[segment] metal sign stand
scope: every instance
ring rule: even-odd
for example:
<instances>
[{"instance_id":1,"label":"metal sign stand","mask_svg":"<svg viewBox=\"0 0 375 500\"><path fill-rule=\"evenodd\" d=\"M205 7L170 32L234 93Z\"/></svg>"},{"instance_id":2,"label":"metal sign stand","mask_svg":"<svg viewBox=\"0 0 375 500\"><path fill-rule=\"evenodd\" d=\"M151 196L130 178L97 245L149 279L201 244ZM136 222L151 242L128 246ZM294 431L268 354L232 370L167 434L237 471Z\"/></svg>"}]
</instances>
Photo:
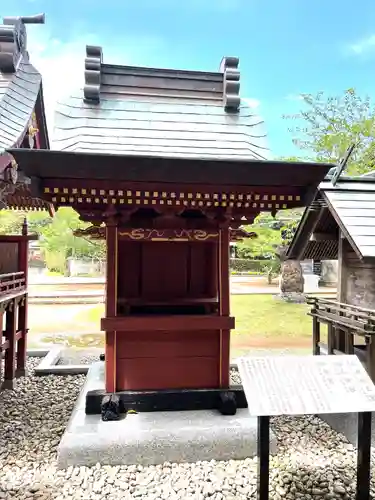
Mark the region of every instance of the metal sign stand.
<instances>
[{"instance_id":1,"label":"metal sign stand","mask_svg":"<svg viewBox=\"0 0 375 500\"><path fill-rule=\"evenodd\" d=\"M271 356L261 357L251 356L238 359L238 366L245 394L249 404L248 408L250 415L257 418L257 454L258 458L257 471L257 500L269 500L269 484L270 422L270 417L286 415L292 416L358 413L357 439L357 487L355 500L370 500L370 476L372 415L375 410L375 386L359 359L354 355L333 356L312 356Z\"/></svg>"},{"instance_id":2,"label":"metal sign stand","mask_svg":"<svg viewBox=\"0 0 375 500\"><path fill-rule=\"evenodd\" d=\"M372 412L358 413L358 440L357 463L357 479L356 500L370 500L370 476L371 454L371 426ZM266 416L261 416L257 418L258 423L257 448L258 467L257 476L257 500L269 500L269 452L270 422L270 417Z\"/></svg>"},{"instance_id":3,"label":"metal sign stand","mask_svg":"<svg viewBox=\"0 0 375 500\"><path fill-rule=\"evenodd\" d=\"M270 433L270 416L261 416L257 418L257 457L258 461L257 466L257 500L269 500L269 465Z\"/></svg>"}]
</instances>

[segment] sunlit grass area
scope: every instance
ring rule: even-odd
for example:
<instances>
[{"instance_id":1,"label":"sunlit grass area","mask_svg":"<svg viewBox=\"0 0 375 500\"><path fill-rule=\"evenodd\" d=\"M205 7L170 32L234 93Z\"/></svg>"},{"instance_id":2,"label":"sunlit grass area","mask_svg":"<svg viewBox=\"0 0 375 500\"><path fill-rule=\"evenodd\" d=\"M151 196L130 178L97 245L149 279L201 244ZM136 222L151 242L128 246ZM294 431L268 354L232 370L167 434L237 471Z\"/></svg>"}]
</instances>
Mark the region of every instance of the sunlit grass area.
<instances>
[{"instance_id":1,"label":"sunlit grass area","mask_svg":"<svg viewBox=\"0 0 375 500\"><path fill-rule=\"evenodd\" d=\"M243 349L256 348L306 348L311 349L312 319L308 315L309 307L305 304L294 304L281 301L271 294L231 295L231 313L236 319L236 329L232 332L231 341L232 347L236 352ZM36 347L39 343L58 344L75 347L104 347L104 333L100 332L100 320L105 314L105 304L88 305L76 305L31 305L30 312L30 324L29 345Z\"/></svg>"},{"instance_id":2,"label":"sunlit grass area","mask_svg":"<svg viewBox=\"0 0 375 500\"><path fill-rule=\"evenodd\" d=\"M246 335L260 337L277 337L279 338L288 337L310 338L311 334L311 319L307 314L309 307L305 304L295 304L284 302L268 294L257 295L252 294L250 295L233 295L231 298L231 313L236 319L236 328L233 333L236 335ZM76 319L77 323L87 325L85 329L87 332L91 329L96 332L99 327L100 320L104 315L104 305L100 304L84 310L77 315Z\"/></svg>"}]
</instances>

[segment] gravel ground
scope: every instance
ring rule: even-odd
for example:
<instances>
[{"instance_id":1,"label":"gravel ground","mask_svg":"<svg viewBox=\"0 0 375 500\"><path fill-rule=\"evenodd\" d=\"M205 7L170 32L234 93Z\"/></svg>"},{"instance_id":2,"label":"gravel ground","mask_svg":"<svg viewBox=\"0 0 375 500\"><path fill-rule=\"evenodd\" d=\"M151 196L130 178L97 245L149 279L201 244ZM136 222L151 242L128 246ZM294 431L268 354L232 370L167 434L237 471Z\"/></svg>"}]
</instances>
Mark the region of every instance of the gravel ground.
<instances>
[{"instance_id":1,"label":"gravel ground","mask_svg":"<svg viewBox=\"0 0 375 500\"><path fill-rule=\"evenodd\" d=\"M28 361L30 376L19 380L15 391L3 391L0 396L0 500L116 500L120 499L179 500L242 500L255 498L256 480L256 459L248 459L240 461L218 462L214 461L189 464L168 464L145 468L140 466L110 467L98 465L92 468L80 467L59 471L56 467L56 449L84 380L84 376L53 377L32 377L32 370L41 360L32 359ZM271 499L276 500L288 499L323 500L343 499L348 500L355 498L355 470L356 456L354 448L316 417L292 418L283 417L272 419L272 426L280 444L278 454L271 459Z\"/></svg>"}]
</instances>

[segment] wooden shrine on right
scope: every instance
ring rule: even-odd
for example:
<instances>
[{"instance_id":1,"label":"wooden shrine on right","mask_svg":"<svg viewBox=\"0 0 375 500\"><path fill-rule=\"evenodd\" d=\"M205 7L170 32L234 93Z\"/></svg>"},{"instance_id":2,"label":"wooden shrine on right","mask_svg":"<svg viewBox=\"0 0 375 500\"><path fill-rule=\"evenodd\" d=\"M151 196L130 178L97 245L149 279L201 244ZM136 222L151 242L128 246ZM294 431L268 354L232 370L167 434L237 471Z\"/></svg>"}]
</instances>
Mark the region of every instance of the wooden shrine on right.
<instances>
[{"instance_id":1,"label":"wooden shrine on right","mask_svg":"<svg viewBox=\"0 0 375 500\"><path fill-rule=\"evenodd\" d=\"M353 178L341 177L335 186L328 177L320 185L312 202L305 211L287 253L288 258L299 260L307 259L326 260L338 260L338 282L336 299L309 297L308 301L311 305L311 315L313 319L313 353L318 355L324 352L331 354L357 354L365 364L372 379L375 383L375 173ZM321 342L321 324L327 325L327 344Z\"/></svg>"}]
</instances>

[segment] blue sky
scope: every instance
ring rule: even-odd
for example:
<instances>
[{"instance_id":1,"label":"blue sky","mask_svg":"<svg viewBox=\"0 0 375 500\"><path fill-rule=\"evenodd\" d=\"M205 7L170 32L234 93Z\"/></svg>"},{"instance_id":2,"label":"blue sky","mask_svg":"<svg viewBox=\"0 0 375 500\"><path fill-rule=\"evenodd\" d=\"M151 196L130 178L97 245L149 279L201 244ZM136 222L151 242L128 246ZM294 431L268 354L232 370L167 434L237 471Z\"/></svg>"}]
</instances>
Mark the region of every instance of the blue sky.
<instances>
[{"instance_id":1,"label":"blue sky","mask_svg":"<svg viewBox=\"0 0 375 500\"><path fill-rule=\"evenodd\" d=\"M29 49L33 62L42 73L45 81L47 106L50 114L54 102L61 94L80 83L83 73L84 48L86 43L96 43L103 46L104 62L164 67L216 71L223 55L240 57L241 81L241 96L259 101L259 112L265 119L271 148L274 154L288 156L296 153L288 129L292 124L283 119L281 115L299 112L302 103L296 98L300 92L314 93L322 90L331 95L339 95L347 88L354 87L363 95L375 96L375 0L359 0L354 4L348 0L316 0L312 2L296 0L86 0L1 0L1 15L29 15L41 12L46 12L46 25L29 28Z\"/></svg>"}]
</instances>

